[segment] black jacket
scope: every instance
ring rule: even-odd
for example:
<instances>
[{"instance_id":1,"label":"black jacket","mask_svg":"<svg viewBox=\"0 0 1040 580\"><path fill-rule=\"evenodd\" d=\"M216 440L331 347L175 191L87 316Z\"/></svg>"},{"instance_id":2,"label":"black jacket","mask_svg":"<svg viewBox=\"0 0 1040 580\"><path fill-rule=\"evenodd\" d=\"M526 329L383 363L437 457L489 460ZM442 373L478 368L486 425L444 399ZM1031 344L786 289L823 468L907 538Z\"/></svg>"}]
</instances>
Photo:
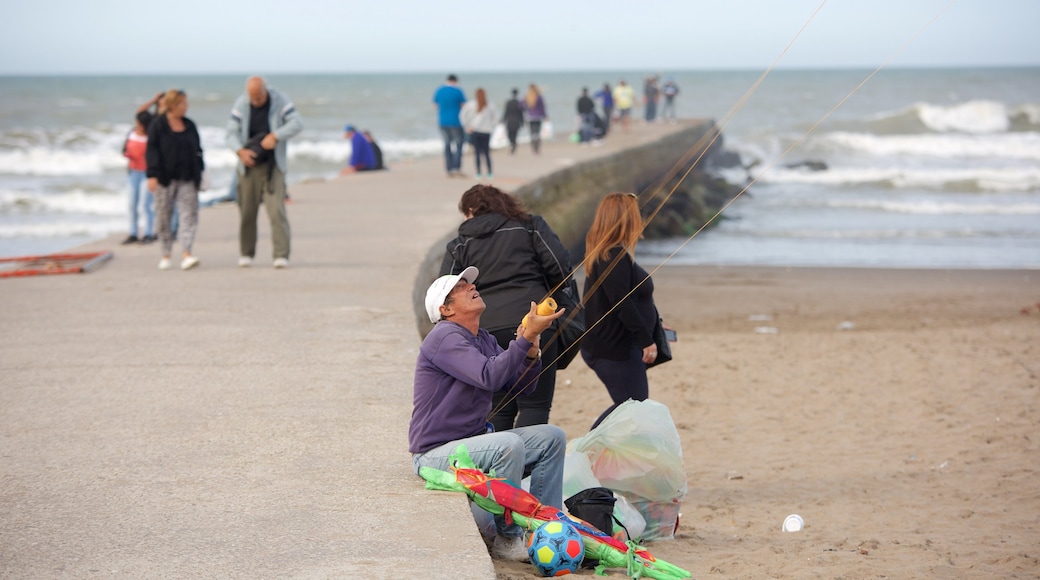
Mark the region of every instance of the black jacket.
<instances>
[{"instance_id":1,"label":"black jacket","mask_svg":"<svg viewBox=\"0 0 1040 580\"><path fill-rule=\"evenodd\" d=\"M611 249L606 260L594 263L586 279L584 291L585 321L590 327L582 342L581 348L596 357L612 360L625 360L633 346L641 349L654 343L652 334L657 318L657 311L653 301L653 282L646 271L641 267L626 253L612 269L608 269L615 258L624 251L620 246ZM599 278L603 280L598 289L592 290L593 286ZM643 282L635 291L628 295L639 282ZM592 327L595 320L600 322Z\"/></svg>"},{"instance_id":2,"label":"black jacket","mask_svg":"<svg viewBox=\"0 0 1040 580\"><path fill-rule=\"evenodd\" d=\"M481 327L493 332L504 329L515 329L529 309L531 301L539 302L554 287L570 274L571 267L568 253L554 232L540 216L532 216L529 222L511 220L501 214L489 213L468 219L459 225L459 236L447 244L447 251L442 263L441 274L457 274L469 266L476 266L479 270L476 286L487 307L481 318Z\"/></svg>"},{"instance_id":3,"label":"black jacket","mask_svg":"<svg viewBox=\"0 0 1040 580\"><path fill-rule=\"evenodd\" d=\"M192 181L198 188L204 166L203 155L200 138L195 123L186 117L183 120L186 129L181 135L173 132L165 115L160 115L149 126L146 154L147 170L147 178L157 178L161 186L168 186L173 179Z\"/></svg>"},{"instance_id":4,"label":"black jacket","mask_svg":"<svg viewBox=\"0 0 1040 580\"><path fill-rule=\"evenodd\" d=\"M506 104L504 108L504 112L502 120L507 126L516 128L522 126L524 121L524 117L523 108L518 99L510 99Z\"/></svg>"}]
</instances>

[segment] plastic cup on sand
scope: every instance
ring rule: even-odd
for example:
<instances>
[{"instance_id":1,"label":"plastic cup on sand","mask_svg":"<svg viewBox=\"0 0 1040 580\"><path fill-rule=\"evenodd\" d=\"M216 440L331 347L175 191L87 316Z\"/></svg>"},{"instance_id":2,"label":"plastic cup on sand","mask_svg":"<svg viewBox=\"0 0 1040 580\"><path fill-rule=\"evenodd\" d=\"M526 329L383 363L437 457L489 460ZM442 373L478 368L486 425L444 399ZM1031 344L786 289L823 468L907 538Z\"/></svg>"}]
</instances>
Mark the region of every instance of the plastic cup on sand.
<instances>
[{"instance_id":1,"label":"plastic cup on sand","mask_svg":"<svg viewBox=\"0 0 1040 580\"><path fill-rule=\"evenodd\" d=\"M787 532L797 532L803 530L804 522L802 517L796 514L791 514L785 518L782 527L782 531Z\"/></svg>"}]
</instances>

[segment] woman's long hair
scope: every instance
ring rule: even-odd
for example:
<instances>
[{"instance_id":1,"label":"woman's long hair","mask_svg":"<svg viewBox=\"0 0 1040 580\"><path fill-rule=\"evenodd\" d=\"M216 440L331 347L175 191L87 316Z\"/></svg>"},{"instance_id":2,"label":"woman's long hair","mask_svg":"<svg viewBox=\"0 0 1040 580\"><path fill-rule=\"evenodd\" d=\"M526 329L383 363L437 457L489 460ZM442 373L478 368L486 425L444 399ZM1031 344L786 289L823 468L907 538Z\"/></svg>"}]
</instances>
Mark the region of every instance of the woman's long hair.
<instances>
[{"instance_id":1,"label":"woman's long hair","mask_svg":"<svg viewBox=\"0 0 1040 580\"><path fill-rule=\"evenodd\" d=\"M635 246L642 233L642 221L637 198L633 193L610 193L600 202L586 238L586 253L584 264L586 275L589 275L593 264L607 259L610 249L619 246L623 247L630 255L634 254Z\"/></svg>"},{"instance_id":2,"label":"woman's long hair","mask_svg":"<svg viewBox=\"0 0 1040 580\"><path fill-rule=\"evenodd\" d=\"M485 90L482 88L478 88L475 93L475 97L477 105L477 112L483 111L487 105L487 102Z\"/></svg>"},{"instance_id":3,"label":"woman's long hair","mask_svg":"<svg viewBox=\"0 0 1040 580\"><path fill-rule=\"evenodd\" d=\"M515 197L493 186L484 184L479 184L472 187L463 194L459 202L458 209L464 215L477 216L490 213L495 213L505 216L510 219L528 222L532 216L525 210L521 201Z\"/></svg>"},{"instance_id":4,"label":"woman's long hair","mask_svg":"<svg viewBox=\"0 0 1040 580\"><path fill-rule=\"evenodd\" d=\"M528 108L532 108L536 106L539 98L540 94L535 84L530 84L526 96L525 100Z\"/></svg>"}]
</instances>

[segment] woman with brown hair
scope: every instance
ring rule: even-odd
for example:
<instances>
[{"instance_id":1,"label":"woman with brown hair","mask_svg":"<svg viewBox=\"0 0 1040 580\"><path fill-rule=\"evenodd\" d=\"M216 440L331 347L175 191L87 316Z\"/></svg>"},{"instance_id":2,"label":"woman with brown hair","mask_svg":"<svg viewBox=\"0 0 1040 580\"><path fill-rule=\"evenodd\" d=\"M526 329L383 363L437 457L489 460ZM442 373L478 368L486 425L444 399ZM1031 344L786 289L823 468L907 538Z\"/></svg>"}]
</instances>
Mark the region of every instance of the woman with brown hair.
<instances>
[{"instance_id":1,"label":"woman with brown hair","mask_svg":"<svg viewBox=\"0 0 1040 580\"><path fill-rule=\"evenodd\" d=\"M169 227L174 206L178 208L180 219L178 238L183 251L183 258L180 265L181 269L188 270L199 266L199 259L191 254L198 221L198 193L204 166L200 137L195 123L185 116L188 109L188 99L183 90L169 90L165 97L166 112L155 119L149 127L146 155L147 165L147 188L154 193L157 204L157 229L162 248L162 257L159 263L159 269L170 269L173 238Z\"/></svg>"},{"instance_id":2,"label":"woman with brown hair","mask_svg":"<svg viewBox=\"0 0 1040 580\"><path fill-rule=\"evenodd\" d=\"M531 144L533 153L540 154L541 134L542 124L548 117L545 106L544 100L537 86L532 83L529 86L524 103L524 109L528 120L529 126Z\"/></svg>"},{"instance_id":3,"label":"woman with brown hair","mask_svg":"<svg viewBox=\"0 0 1040 580\"><path fill-rule=\"evenodd\" d=\"M652 335L657 318L657 312L653 299L653 283L648 273L634 261L634 250L644 228L637 197L630 193L610 193L600 203L586 238L584 305L586 320L590 327L581 344L581 356L605 385L614 404L601 414L594 424L593 429L619 405L629 399L641 401L649 397L646 365L656 360L657 350Z\"/></svg>"},{"instance_id":4,"label":"woman with brown hair","mask_svg":"<svg viewBox=\"0 0 1040 580\"><path fill-rule=\"evenodd\" d=\"M466 102L460 112L460 120L465 130L470 136L470 142L474 149L476 165L476 176L479 180L482 176L481 158L486 159L487 171L487 177L490 181L493 177L490 153L490 143L491 135L494 130L498 117L495 107L488 102L484 88L478 88L475 93L475 100Z\"/></svg>"},{"instance_id":5,"label":"woman with brown hair","mask_svg":"<svg viewBox=\"0 0 1040 580\"><path fill-rule=\"evenodd\" d=\"M490 185L476 185L463 193L458 206L465 219L458 229L459 236L448 243L440 274L458 274L469 266L476 266L480 273L475 286L487 306L480 322L505 349L514 338L518 323L529 310L531 302L538 302L570 276L571 267L569 255L557 236L540 216L529 214L517 198ZM496 431L548 423L555 387L559 340L552 340L561 319L542 334L542 370L535 392L518 398L516 392L496 392L493 397L493 416L489 419ZM571 282L556 292L568 292L577 304L576 285Z\"/></svg>"}]
</instances>

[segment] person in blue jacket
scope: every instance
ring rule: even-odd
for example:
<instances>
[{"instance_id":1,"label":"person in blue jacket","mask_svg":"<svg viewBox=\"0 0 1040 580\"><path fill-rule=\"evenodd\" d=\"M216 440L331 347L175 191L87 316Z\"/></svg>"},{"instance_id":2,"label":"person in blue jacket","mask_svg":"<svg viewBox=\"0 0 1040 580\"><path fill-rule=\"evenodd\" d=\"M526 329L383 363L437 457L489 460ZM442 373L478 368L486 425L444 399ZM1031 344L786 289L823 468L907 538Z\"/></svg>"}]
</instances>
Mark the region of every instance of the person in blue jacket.
<instances>
[{"instance_id":1,"label":"person in blue jacket","mask_svg":"<svg viewBox=\"0 0 1040 580\"><path fill-rule=\"evenodd\" d=\"M351 142L352 151L348 166L341 170L340 175L364 171L368 171L377 169L377 165L374 151L371 144L361 132L357 131L353 125L347 124L344 129L345 133L343 137Z\"/></svg>"},{"instance_id":2,"label":"person in blue jacket","mask_svg":"<svg viewBox=\"0 0 1040 580\"><path fill-rule=\"evenodd\" d=\"M464 131L459 117L462 105L466 102L465 94L458 86L458 80L455 74L449 74L445 83L436 90L433 96L433 106L438 112L438 123L445 146L444 152L446 170L449 177L461 176L461 165L464 140Z\"/></svg>"}]
</instances>

